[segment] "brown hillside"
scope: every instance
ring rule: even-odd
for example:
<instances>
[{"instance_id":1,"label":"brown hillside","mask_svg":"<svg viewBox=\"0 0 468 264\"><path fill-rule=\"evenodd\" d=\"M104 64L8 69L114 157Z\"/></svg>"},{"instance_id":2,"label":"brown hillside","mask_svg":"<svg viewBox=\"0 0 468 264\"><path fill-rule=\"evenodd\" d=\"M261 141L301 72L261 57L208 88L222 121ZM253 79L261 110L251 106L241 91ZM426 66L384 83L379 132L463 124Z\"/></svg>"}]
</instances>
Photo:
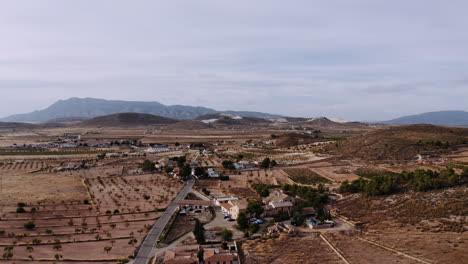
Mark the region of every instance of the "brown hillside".
<instances>
[{"instance_id":1,"label":"brown hillside","mask_svg":"<svg viewBox=\"0 0 468 264\"><path fill-rule=\"evenodd\" d=\"M352 137L329 147L328 150L336 154L341 154L353 158L357 158L365 160L408 160L415 159L418 154L425 155L437 155L442 153L446 153L468 142L468 129L462 128L456 128L442 127L431 125L411 125L407 126L390 127L376 130Z\"/></svg>"},{"instance_id":2,"label":"brown hillside","mask_svg":"<svg viewBox=\"0 0 468 264\"><path fill-rule=\"evenodd\" d=\"M149 114L133 113L121 113L103 116L102 116L86 120L78 124L78 126L91 127L122 127L139 126L160 125L173 124L178 122L177 120Z\"/></svg>"},{"instance_id":3,"label":"brown hillside","mask_svg":"<svg viewBox=\"0 0 468 264\"><path fill-rule=\"evenodd\" d=\"M206 129L213 128L213 126L209 124L207 124L197 120L184 120L186 121L181 121L177 123L167 125L167 126L164 127L167 129L178 129L187 130L202 129Z\"/></svg>"}]
</instances>

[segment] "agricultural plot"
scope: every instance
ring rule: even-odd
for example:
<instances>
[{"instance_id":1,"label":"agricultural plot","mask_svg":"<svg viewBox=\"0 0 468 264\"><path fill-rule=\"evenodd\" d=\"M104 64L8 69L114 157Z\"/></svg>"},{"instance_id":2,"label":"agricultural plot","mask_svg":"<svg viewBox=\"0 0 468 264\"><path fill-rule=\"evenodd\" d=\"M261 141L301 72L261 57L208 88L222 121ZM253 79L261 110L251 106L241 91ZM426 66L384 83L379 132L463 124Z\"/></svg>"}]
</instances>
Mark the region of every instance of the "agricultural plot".
<instances>
[{"instance_id":1,"label":"agricultural plot","mask_svg":"<svg viewBox=\"0 0 468 264\"><path fill-rule=\"evenodd\" d=\"M131 255L162 212L179 191L183 184L164 175L156 174L129 176L109 176L103 177L95 175L107 175L120 170L117 166L108 170L92 170L68 171L57 173L33 173L23 172L41 166L28 164L17 165L3 168L1 200L0 246L9 246L12 256L0 263L35 263L31 260L51 263L58 260L73 260L74 263L105 262L115 263L120 259ZM21 212L16 204L20 202L27 205L21 205ZM82 176L89 173L88 178Z\"/></svg>"},{"instance_id":2,"label":"agricultural plot","mask_svg":"<svg viewBox=\"0 0 468 264\"><path fill-rule=\"evenodd\" d=\"M331 181L321 176L317 173L307 168L286 168L288 169L283 169L284 172L288 174L288 175L294 182L302 184L311 184L328 183Z\"/></svg>"},{"instance_id":3,"label":"agricultural plot","mask_svg":"<svg viewBox=\"0 0 468 264\"><path fill-rule=\"evenodd\" d=\"M249 184L256 184L260 183L265 184L277 184L276 180L273 176L273 172L269 170L268 171L264 170L256 170L254 171L247 171L242 173L247 180Z\"/></svg>"},{"instance_id":4,"label":"agricultural plot","mask_svg":"<svg viewBox=\"0 0 468 264\"><path fill-rule=\"evenodd\" d=\"M123 213L132 213L159 210L165 209L170 202L177 194L183 186L183 184L162 174L149 174L145 175L141 175L117 177L99 177L85 180L91 195L100 213L107 213L117 211Z\"/></svg>"},{"instance_id":5,"label":"agricultural plot","mask_svg":"<svg viewBox=\"0 0 468 264\"><path fill-rule=\"evenodd\" d=\"M30 161L32 162L11 163L10 164L6 163L0 163L0 173L23 172L32 172L40 170L48 167L49 166L47 162L45 161Z\"/></svg>"},{"instance_id":6,"label":"agricultural plot","mask_svg":"<svg viewBox=\"0 0 468 264\"><path fill-rule=\"evenodd\" d=\"M376 230L373 232L366 233L366 238L372 241L376 241L395 249L423 259L431 260L435 263L462 263L460 261L466 258L466 252L468 252L468 235L464 233L446 232L432 233L434 232L422 232L412 227L408 227L406 228L397 228L386 230Z\"/></svg>"},{"instance_id":7,"label":"agricultural plot","mask_svg":"<svg viewBox=\"0 0 468 264\"><path fill-rule=\"evenodd\" d=\"M351 263L374 264L372 263L392 264L396 263L407 264L417 264L421 262L403 256L396 253L361 240L354 236L342 235L327 233L326 236L335 247L342 252L343 256Z\"/></svg>"},{"instance_id":8,"label":"agricultural plot","mask_svg":"<svg viewBox=\"0 0 468 264\"><path fill-rule=\"evenodd\" d=\"M245 257L245 263L274 263L278 264L283 263L316 263L339 264L344 263L335 252L320 238L316 235L311 235L303 237L297 236L282 235L278 238L264 240L260 239L247 241L243 244L243 248ZM355 262L359 264L363 262Z\"/></svg>"},{"instance_id":9,"label":"agricultural plot","mask_svg":"<svg viewBox=\"0 0 468 264\"><path fill-rule=\"evenodd\" d=\"M246 178L242 175L239 175L235 174L237 175L230 175L230 180L228 181L221 181L220 184L222 190L225 194L234 196L240 198L249 199L253 199L257 197L256 192L255 192L248 186Z\"/></svg>"},{"instance_id":10,"label":"agricultural plot","mask_svg":"<svg viewBox=\"0 0 468 264\"><path fill-rule=\"evenodd\" d=\"M39 259L51 262L60 259L74 260L79 263L85 263L89 261L100 262L105 262L109 260L115 263L118 259L126 257L134 251L135 247L155 221L161 214L160 212L129 214L97 215L92 205L84 203L69 203L30 205L24 207L25 213L16 213L14 206L6 206L2 208L3 214L0 223L0 236L1 246L13 246L11 259L20 264L24 260ZM32 226L26 226L31 223L35 224Z\"/></svg>"},{"instance_id":11,"label":"agricultural plot","mask_svg":"<svg viewBox=\"0 0 468 264\"><path fill-rule=\"evenodd\" d=\"M1 185L0 200L1 205L15 204L19 202L35 203L40 202L49 202L53 201L58 203L62 201L68 202L77 201L82 201L88 198L85 187L79 177L67 175L61 175L49 173L31 173L9 172L2 171L0 176L2 181Z\"/></svg>"},{"instance_id":12,"label":"agricultural plot","mask_svg":"<svg viewBox=\"0 0 468 264\"><path fill-rule=\"evenodd\" d=\"M360 178L356 175L351 172L351 170L345 167L315 167L309 169L313 171L313 172L331 181L342 182L348 180L348 181L352 181Z\"/></svg>"}]
</instances>

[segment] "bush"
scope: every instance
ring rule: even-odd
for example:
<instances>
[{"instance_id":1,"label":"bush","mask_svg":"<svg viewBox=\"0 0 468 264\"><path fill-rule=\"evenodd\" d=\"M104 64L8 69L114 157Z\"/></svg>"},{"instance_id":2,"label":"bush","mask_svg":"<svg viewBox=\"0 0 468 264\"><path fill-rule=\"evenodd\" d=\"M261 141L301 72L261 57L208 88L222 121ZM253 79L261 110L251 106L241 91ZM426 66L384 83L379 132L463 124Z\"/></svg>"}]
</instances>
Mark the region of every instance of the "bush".
<instances>
[{"instance_id":1,"label":"bush","mask_svg":"<svg viewBox=\"0 0 468 264\"><path fill-rule=\"evenodd\" d=\"M224 229L223 229L221 233L221 238L222 236L223 241L230 241L232 239L233 235L232 231L226 228Z\"/></svg>"},{"instance_id":2,"label":"bush","mask_svg":"<svg viewBox=\"0 0 468 264\"><path fill-rule=\"evenodd\" d=\"M202 188L202 192L207 195L210 195L210 191L205 188Z\"/></svg>"},{"instance_id":3,"label":"bush","mask_svg":"<svg viewBox=\"0 0 468 264\"><path fill-rule=\"evenodd\" d=\"M35 228L35 226L34 222L27 222L29 223L25 223L24 226L25 229L31 230Z\"/></svg>"},{"instance_id":4,"label":"bush","mask_svg":"<svg viewBox=\"0 0 468 264\"><path fill-rule=\"evenodd\" d=\"M222 175L218 177L220 178L219 179L222 181L228 181L230 179L229 176Z\"/></svg>"}]
</instances>

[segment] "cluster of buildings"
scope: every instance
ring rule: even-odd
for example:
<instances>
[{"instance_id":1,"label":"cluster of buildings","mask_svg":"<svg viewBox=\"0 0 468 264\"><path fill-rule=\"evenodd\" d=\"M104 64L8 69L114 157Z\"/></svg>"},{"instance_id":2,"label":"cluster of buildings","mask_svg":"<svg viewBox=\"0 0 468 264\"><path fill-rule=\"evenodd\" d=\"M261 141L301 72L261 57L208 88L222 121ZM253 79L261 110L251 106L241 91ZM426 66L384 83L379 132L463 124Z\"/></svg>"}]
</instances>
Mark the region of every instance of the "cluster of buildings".
<instances>
[{"instance_id":1,"label":"cluster of buildings","mask_svg":"<svg viewBox=\"0 0 468 264\"><path fill-rule=\"evenodd\" d=\"M178 247L174 249L165 250L162 263L166 264L202 264L200 263L209 264L239 264L240 262L236 242L227 245L227 249L223 249L222 247L214 245L200 246L192 246ZM201 262L197 255L202 251L203 253L203 258ZM154 263L156 263L157 259L156 257Z\"/></svg>"}]
</instances>

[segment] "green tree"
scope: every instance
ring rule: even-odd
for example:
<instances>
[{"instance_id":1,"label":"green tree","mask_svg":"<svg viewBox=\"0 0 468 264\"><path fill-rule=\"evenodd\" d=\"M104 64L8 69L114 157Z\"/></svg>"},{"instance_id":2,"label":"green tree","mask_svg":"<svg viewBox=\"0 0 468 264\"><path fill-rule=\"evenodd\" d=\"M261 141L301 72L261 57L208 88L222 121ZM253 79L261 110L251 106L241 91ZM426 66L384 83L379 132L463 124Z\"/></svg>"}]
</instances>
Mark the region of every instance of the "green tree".
<instances>
[{"instance_id":1,"label":"green tree","mask_svg":"<svg viewBox=\"0 0 468 264\"><path fill-rule=\"evenodd\" d=\"M198 244L201 244L205 242L205 236L204 232L205 230L202 223L197 219L195 219L195 224L193 232L195 237Z\"/></svg>"},{"instance_id":2,"label":"green tree","mask_svg":"<svg viewBox=\"0 0 468 264\"><path fill-rule=\"evenodd\" d=\"M35 223L30 221L30 222L25 223L24 226L25 229L31 230L35 228Z\"/></svg>"},{"instance_id":3,"label":"green tree","mask_svg":"<svg viewBox=\"0 0 468 264\"><path fill-rule=\"evenodd\" d=\"M240 229L245 230L249 227L249 222L247 216L245 212L240 212L237 218L237 223Z\"/></svg>"},{"instance_id":4,"label":"green tree","mask_svg":"<svg viewBox=\"0 0 468 264\"><path fill-rule=\"evenodd\" d=\"M200 247L200 248L197 254L197 257L200 263L202 263L204 260L204 252L203 248Z\"/></svg>"},{"instance_id":5,"label":"green tree","mask_svg":"<svg viewBox=\"0 0 468 264\"><path fill-rule=\"evenodd\" d=\"M191 175L191 173L192 169L191 169L190 165L186 164L182 167L181 172L181 177L187 177Z\"/></svg>"},{"instance_id":6,"label":"green tree","mask_svg":"<svg viewBox=\"0 0 468 264\"><path fill-rule=\"evenodd\" d=\"M151 160L146 159L141 166L142 170L145 171L151 171L151 172L156 170L155 163L150 161Z\"/></svg>"},{"instance_id":7,"label":"green tree","mask_svg":"<svg viewBox=\"0 0 468 264\"><path fill-rule=\"evenodd\" d=\"M202 176L206 176L205 173L206 175L206 171L204 167L196 167L194 171L195 175L200 177Z\"/></svg>"},{"instance_id":8,"label":"green tree","mask_svg":"<svg viewBox=\"0 0 468 264\"><path fill-rule=\"evenodd\" d=\"M266 157L268 158L266 158L262 161L261 166L262 168L266 168L265 169L270 167L270 162L271 164L270 158Z\"/></svg>"},{"instance_id":9,"label":"green tree","mask_svg":"<svg viewBox=\"0 0 468 264\"><path fill-rule=\"evenodd\" d=\"M221 238L222 236L223 241L230 241L232 239L233 235L232 231L226 228L224 229L223 229L221 233Z\"/></svg>"},{"instance_id":10,"label":"green tree","mask_svg":"<svg viewBox=\"0 0 468 264\"><path fill-rule=\"evenodd\" d=\"M264 212L263 203L260 202L255 200L249 200L248 203L246 210L246 214L256 216L254 217L258 217Z\"/></svg>"}]
</instances>

